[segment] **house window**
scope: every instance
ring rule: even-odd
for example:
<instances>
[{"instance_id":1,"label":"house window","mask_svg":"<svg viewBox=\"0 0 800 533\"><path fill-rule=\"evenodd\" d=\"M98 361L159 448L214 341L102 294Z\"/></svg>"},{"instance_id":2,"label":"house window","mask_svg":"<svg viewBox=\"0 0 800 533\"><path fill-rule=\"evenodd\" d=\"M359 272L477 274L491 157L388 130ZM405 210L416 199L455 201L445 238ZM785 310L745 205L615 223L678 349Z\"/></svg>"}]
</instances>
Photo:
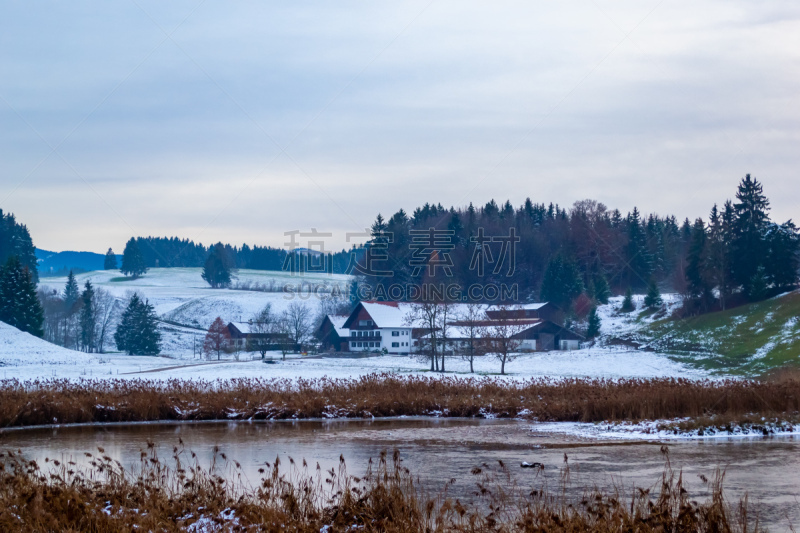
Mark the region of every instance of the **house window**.
<instances>
[{"instance_id":1,"label":"house window","mask_svg":"<svg viewBox=\"0 0 800 533\"><path fill-rule=\"evenodd\" d=\"M392 347L395 348L399 347L400 342L392 342Z\"/></svg>"},{"instance_id":2,"label":"house window","mask_svg":"<svg viewBox=\"0 0 800 533\"><path fill-rule=\"evenodd\" d=\"M399 336L399 333L401 332L396 331L392 331L392 336L394 337Z\"/></svg>"}]
</instances>

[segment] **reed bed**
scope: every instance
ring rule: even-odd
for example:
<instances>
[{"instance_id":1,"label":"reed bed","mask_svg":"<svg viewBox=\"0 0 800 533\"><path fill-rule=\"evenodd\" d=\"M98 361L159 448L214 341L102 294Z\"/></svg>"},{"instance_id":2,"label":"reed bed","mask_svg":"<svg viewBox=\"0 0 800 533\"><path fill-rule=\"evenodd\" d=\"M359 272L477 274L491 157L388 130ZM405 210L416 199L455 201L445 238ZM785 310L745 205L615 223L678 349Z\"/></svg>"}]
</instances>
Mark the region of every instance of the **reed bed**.
<instances>
[{"instance_id":1,"label":"reed bed","mask_svg":"<svg viewBox=\"0 0 800 533\"><path fill-rule=\"evenodd\" d=\"M292 462L284 469L278 460L259 469L261 478L254 486L241 480L240 466L217 451L210 467L202 468L193 454L176 445L171 460L161 461L153 446L142 452L139 467L127 470L98 447L98 453L87 453L88 467L48 460L41 466L15 453L0 454L0 527L4 531L40 532L59 531L125 532L134 530L160 532L184 531L203 532L266 531L299 532L510 532L731 532L760 532L758 520L751 515L746 499L729 504L723 496L722 475L708 482L711 496L704 502L694 501L685 487L682 475L672 470L667 459L663 476L649 488L635 488L626 497L620 489L603 492L592 488L568 497L569 467L561 469L561 489L551 493L544 488L523 488L513 483L506 465L482 465L473 469L475 492L458 499L448 495L447 486L433 496L421 488L395 451L391 457L384 452L376 463L370 461L365 477L349 476L342 458L338 470L322 471Z\"/></svg>"},{"instance_id":2,"label":"reed bed","mask_svg":"<svg viewBox=\"0 0 800 533\"><path fill-rule=\"evenodd\" d=\"M739 380L632 379L628 380L555 380L539 379L520 382L499 381L494 379L405 377L389 374L376 374L354 379L281 380L245 379L214 381L81 380L0 381L0 427L107 422L235 420L273 420L323 418L356 418L414 416L522 418L543 421L634 421L685 418L734 422L740 419L796 420L800 409L800 380L790 379L763 381Z\"/></svg>"}]
</instances>

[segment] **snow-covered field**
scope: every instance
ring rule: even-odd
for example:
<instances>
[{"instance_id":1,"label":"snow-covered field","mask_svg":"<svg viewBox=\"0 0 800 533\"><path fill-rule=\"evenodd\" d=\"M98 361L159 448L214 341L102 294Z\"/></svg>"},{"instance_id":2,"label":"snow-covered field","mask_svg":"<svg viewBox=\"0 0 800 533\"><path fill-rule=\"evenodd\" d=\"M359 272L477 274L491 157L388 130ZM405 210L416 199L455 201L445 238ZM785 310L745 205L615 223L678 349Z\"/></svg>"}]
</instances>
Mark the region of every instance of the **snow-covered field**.
<instances>
[{"instance_id":1,"label":"snow-covered field","mask_svg":"<svg viewBox=\"0 0 800 533\"><path fill-rule=\"evenodd\" d=\"M209 380L239 378L355 378L369 374L386 372L407 375L443 376L429 371L429 363L416 356L380 356L359 358L288 355L285 361L280 360L280 353L268 354L276 363L267 365L259 360L226 360L222 362L122 355L90 355L63 349L17 331L13 341L0 344L0 370L3 378L24 380L55 377L73 379L111 378L134 379L198 379ZM623 349L592 348L567 352L556 351L521 355L506 366L506 379L585 377L618 379L623 378L674 377L703 378L707 375L655 353ZM475 361L475 377L498 374L500 365L497 360L486 356ZM447 376L469 377L469 364L459 358L447 358ZM4 325L3 336L10 327Z\"/></svg>"},{"instance_id":2,"label":"snow-covered field","mask_svg":"<svg viewBox=\"0 0 800 533\"><path fill-rule=\"evenodd\" d=\"M209 288L196 268L175 268L171 269L152 269L138 280L126 280L115 271L93 272L77 275L78 282L82 284L88 279L122 300L135 290L153 303L156 311L162 318L171 322L162 324L163 357L136 357L119 354L91 355L58 347L4 325L0 331L0 377L22 379L53 378L84 379L89 378L164 379L289 378L353 378L373 373L388 372L403 374L431 375L428 362L416 356L380 356L361 358L288 356L287 360L269 364L248 359L254 354L242 354L242 360L208 361L196 358L193 345L201 346L205 329L218 315L226 321L247 320L269 302L277 313L286 308L293 299L283 292L260 292ZM590 378L707 377L707 373L675 361L664 354L607 346L600 346L568 352L557 351L522 355L506 365L507 379L586 377ZM300 278L279 272L243 271L238 272L239 280L274 286L303 281L319 286L348 283L349 276L307 275ZM631 332L642 325L636 322L639 312L624 314L618 311L622 298L618 297L599 309L604 338ZM476 376L497 375L501 364L496 360L486 356L475 361ZM469 364L459 358L448 358L446 375L469 376ZM41 283L59 291L67 280L62 278L45 278ZM677 296L664 295L668 313L678 304ZM317 299L312 297L302 300L316 311ZM637 296L637 307L641 308L641 296ZM280 354L274 352L272 359L280 359Z\"/></svg>"},{"instance_id":3,"label":"snow-covered field","mask_svg":"<svg viewBox=\"0 0 800 533\"><path fill-rule=\"evenodd\" d=\"M235 281L239 283L249 282L263 286L271 286L278 292L268 292L210 288L201 278L201 268L153 268L136 280L125 278L117 271L96 271L75 275L81 288L87 279L95 286L108 291L121 301L134 291L147 298L161 318L181 325L165 324L162 329L163 342L162 351L164 355L177 358L192 358L194 354L193 344L198 341L202 343L204 333L201 329L207 329L217 316L227 322L248 320L270 302L273 312L280 313L293 301L300 301L309 306L315 314L319 302L317 295L309 292L308 288L319 289L332 288L335 284L346 295L350 276L309 273L297 275L281 272L249 270L239 270ZM39 284L61 292L66 282L66 278L43 278ZM302 290L295 294L283 292L281 288L287 284L291 287L298 287L304 284Z\"/></svg>"}]
</instances>

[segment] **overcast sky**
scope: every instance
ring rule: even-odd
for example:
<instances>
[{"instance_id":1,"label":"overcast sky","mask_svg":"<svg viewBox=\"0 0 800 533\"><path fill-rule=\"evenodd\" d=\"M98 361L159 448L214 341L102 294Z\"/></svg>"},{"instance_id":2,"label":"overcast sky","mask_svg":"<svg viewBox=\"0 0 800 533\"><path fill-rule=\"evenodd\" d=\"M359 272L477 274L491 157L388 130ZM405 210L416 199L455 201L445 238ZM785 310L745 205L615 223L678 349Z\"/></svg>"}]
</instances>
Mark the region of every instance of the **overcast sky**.
<instances>
[{"instance_id":1,"label":"overcast sky","mask_svg":"<svg viewBox=\"0 0 800 533\"><path fill-rule=\"evenodd\" d=\"M450 205L482 204L492 197L518 205L526 198L565 205L589 197L621 209L704 218L713 203L732 197L739 178L750 172L763 182L776 219L800 218L800 5L796 2L673 1L503 2L434 1L388 2L134 2L3 2L0 8L0 207L27 224L38 247L55 250L121 251L130 235L176 235L197 241L284 245L284 231L315 229L332 232L331 247L343 246L346 234L368 226L378 212L388 216L401 207L409 211L427 201Z\"/></svg>"}]
</instances>

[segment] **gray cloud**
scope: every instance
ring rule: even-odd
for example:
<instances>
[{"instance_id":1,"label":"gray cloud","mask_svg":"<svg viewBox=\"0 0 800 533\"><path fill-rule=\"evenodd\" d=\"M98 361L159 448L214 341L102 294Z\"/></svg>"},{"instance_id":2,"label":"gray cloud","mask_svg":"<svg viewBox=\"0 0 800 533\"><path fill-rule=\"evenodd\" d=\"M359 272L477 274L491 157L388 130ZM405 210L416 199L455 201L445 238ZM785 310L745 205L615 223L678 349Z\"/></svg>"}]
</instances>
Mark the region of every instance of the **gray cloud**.
<instances>
[{"instance_id":1,"label":"gray cloud","mask_svg":"<svg viewBox=\"0 0 800 533\"><path fill-rule=\"evenodd\" d=\"M61 249L118 249L132 233L179 235L207 242L218 240L281 245L284 231L314 227L336 233L336 245L344 245L344 233L368 225L378 211L385 215L429 201L460 205L496 198L519 204L527 197L566 205L588 196L624 210L633 208L690 217L705 216L712 204L731 197L740 176L749 171L763 180L777 219L795 218L800 200L797 183L800 70L800 9L786 2L590 2L566 5L545 3L410 2L398 6L339 3L279 4L202 2L159 3L137 1L119 4L74 3L4 4L0 22L0 206L27 222L39 247ZM34 130L54 147L70 134L58 149L68 165L50 151Z\"/></svg>"}]
</instances>

